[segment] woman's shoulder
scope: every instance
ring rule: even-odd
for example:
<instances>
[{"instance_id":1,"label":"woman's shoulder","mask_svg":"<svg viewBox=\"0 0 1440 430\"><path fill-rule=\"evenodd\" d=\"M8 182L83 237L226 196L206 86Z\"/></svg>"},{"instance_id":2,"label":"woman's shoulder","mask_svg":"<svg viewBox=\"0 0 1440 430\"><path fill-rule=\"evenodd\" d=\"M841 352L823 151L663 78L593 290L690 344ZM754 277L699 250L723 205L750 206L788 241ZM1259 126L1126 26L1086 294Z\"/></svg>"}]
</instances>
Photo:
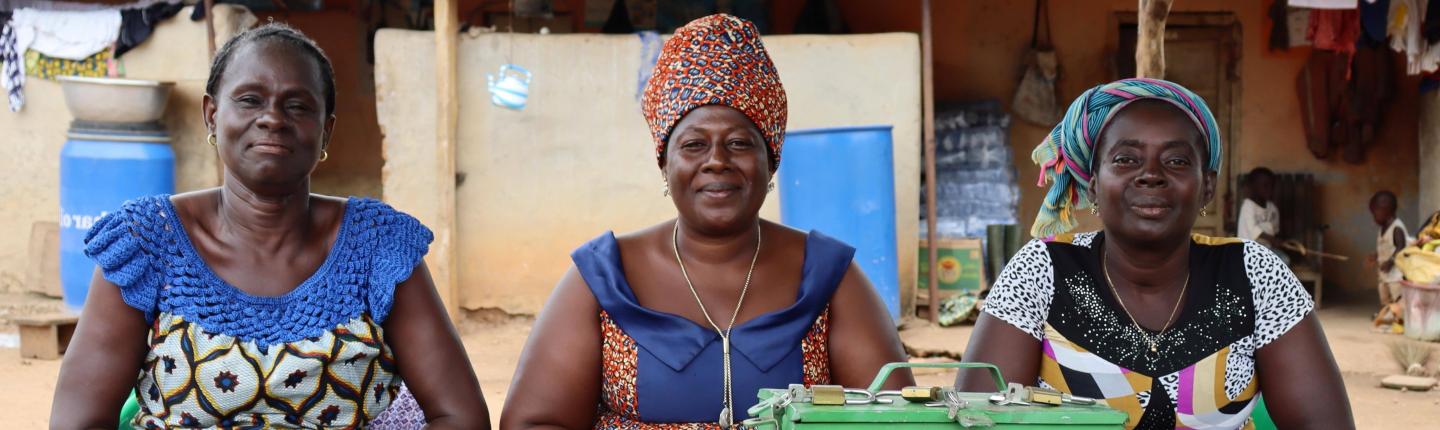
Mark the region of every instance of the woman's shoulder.
<instances>
[{"instance_id":1,"label":"woman's shoulder","mask_svg":"<svg viewBox=\"0 0 1440 430\"><path fill-rule=\"evenodd\" d=\"M336 205L344 209L347 224L356 227L348 233L376 237L382 240L389 240L409 238L427 244L434 239L432 231L415 217L380 200L367 197L351 197L347 199L321 195L312 195L312 201L325 205Z\"/></svg>"}]
</instances>

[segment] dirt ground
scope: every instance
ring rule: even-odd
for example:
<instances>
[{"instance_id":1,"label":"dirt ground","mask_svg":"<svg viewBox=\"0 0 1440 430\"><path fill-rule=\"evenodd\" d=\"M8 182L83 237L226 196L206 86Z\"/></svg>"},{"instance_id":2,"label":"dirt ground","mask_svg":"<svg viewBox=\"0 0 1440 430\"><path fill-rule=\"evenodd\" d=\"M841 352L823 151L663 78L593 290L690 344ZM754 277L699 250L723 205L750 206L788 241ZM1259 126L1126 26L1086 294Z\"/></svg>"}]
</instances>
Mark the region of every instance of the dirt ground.
<instances>
[{"instance_id":1,"label":"dirt ground","mask_svg":"<svg viewBox=\"0 0 1440 430\"><path fill-rule=\"evenodd\" d=\"M1320 313L1327 337L1342 372L1359 429L1433 428L1440 419L1440 391L1404 392L1379 388L1380 378L1398 372L1398 367L1390 357L1385 343L1402 339L1400 335L1379 334L1369 331L1368 309L1352 307L1325 308ZM46 427L60 361L22 360L13 343L15 326L0 326L0 404L5 405L5 412L0 415L0 428L32 429ZM521 349L530 331L530 318L485 315L463 321L459 327L472 364L476 370L495 421L502 406ZM955 357L962 351L970 333L970 327L942 328L911 322L902 333L909 351L927 355ZM53 302L26 296L0 296L0 320L7 320L15 315L40 312L53 308ZM952 374L939 371L919 371L917 376L921 384L946 385L954 379ZM1429 369L1435 370L1435 359Z\"/></svg>"}]
</instances>

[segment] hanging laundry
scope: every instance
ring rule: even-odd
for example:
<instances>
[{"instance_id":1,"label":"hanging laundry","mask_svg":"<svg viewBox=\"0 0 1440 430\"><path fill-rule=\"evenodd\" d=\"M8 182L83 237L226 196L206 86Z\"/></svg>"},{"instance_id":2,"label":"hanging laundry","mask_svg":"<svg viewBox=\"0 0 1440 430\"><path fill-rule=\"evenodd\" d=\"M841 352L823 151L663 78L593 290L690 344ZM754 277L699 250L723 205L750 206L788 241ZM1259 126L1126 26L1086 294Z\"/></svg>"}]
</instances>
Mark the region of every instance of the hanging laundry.
<instances>
[{"instance_id":1,"label":"hanging laundry","mask_svg":"<svg viewBox=\"0 0 1440 430\"><path fill-rule=\"evenodd\" d=\"M1341 144L1342 158L1352 164L1364 163L1366 150L1376 139L1386 107L1393 92L1393 66L1391 53L1382 47L1362 44L1357 50L1351 62L1350 78L1346 86L1344 99L1347 103L1343 119L1343 129L1346 134Z\"/></svg>"},{"instance_id":2,"label":"hanging laundry","mask_svg":"<svg viewBox=\"0 0 1440 430\"><path fill-rule=\"evenodd\" d=\"M28 32L35 38L29 48L51 57L81 61L103 50L108 50L115 42L119 32L121 21L120 10L114 9L87 11L48 11L28 9L15 10L11 23L22 37Z\"/></svg>"},{"instance_id":3,"label":"hanging laundry","mask_svg":"<svg viewBox=\"0 0 1440 430\"><path fill-rule=\"evenodd\" d=\"M1315 9L1335 10L1350 9L1356 9L1358 5L1358 0L1290 0L1289 5L1293 7L1297 7Z\"/></svg>"},{"instance_id":4,"label":"hanging laundry","mask_svg":"<svg viewBox=\"0 0 1440 430\"><path fill-rule=\"evenodd\" d=\"M1310 9L1286 7L1286 17L1287 21L1286 26L1289 32L1288 37L1290 43L1289 47L1299 47L1310 46L1310 42L1307 38L1310 20Z\"/></svg>"},{"instance_id":5,"label":"hanging laundry","mask_svg":"<svg viewBox=\"0 0 1440 430\"><path fill-rule=\"evenodd\" d=\"M1390 38L1390 46L1393 51L1405 53L1407 62L1407 74L1416 75L1421 73L1420 60L1426 49L1422 33L1422 22L1428 2L1421 0L1391 0L1389 14L1389 23L1387 27L1387 34Z\"/></svg>"},{"instance_id":6,"label":"hanging laundry","mask_svg":"<svg viewBox=\"0 0 1440 430\"><path fill-rule=\"evenodd\" d=\"M1382 44L1386 43L1390 4L1390 0L1362 1L1359 8L1360 24L1362 30L1361 37L1363 41L1373 44Z\"/></svg>"},{"instance_id":7,"label":"hanging laundry","mask_svg":"<svg viewBox=\"0 0 1440 430\"><path fill-rule=\"evenodd\" d=\"M662 42L658 33L653 31L644 31L636 33L641 41L641 50L640 67L637 73L637 86L634 98L638 101L642 99L644 89L648 83L652 76L654 67L657 62L661 49ZM616 2L622 4L624 2Z\"/></svg>"},{"instance_id":8,"label":"hanging laundry","mask_svg":"<svg viewBox=\"0 0 1440 430\"><path fill-rule=\"evenodd\" d=\"M1287 50L1290 46L1287 13L1287 0L1275 0L1266 14L1271 22L1272 26L1269 39L1269 50Z\"/></svg>"},{"instance_id":9,"label":"hanging laundry","mask_svg":"<svg viewBox=\"0 0 1440 430\"><path fill-rule=\"evenodd\" d=\"M159 23L174 16L185 7L183 3L176 2L172 3L156 3L144 8L121 9L121 24L115 46L114 56L118 58L143 42L148 38Z\"/></svg>"},{"instance_id":10,"label":"hanging laundry","mask_svg":"<svg viewBox=\"0 0 1440 430\"><path fill-rule=\"evenodd\" d=\"M1314 48L1350 54L1354 54L1356 41L1360 38L1360 31L1359 12L1354 9L1343 10L1323 9L1313 9L1311 13L1311 18L1307 38L1312 41Z\"/></svg>"},{"instance_id":11,"label":"hanging laundry","mask_svg":"<svg viewBox=\"0 0 1440 430\"><path fill-rule=\"evenodd\" d=\"M1329 157L1332 144L1332 134L1338 134L1341 128L1339 110L1344 82L1346 60L1342 54L1321 50L1313 50L1296 80L1297 95L1299 96L1303 127L1306 138L1306 145L1314 157L1322 159Z\"/></svg>"},{"instance_id":12,"label":"hanging laundry","mask_svg":"<svg viewBox=\"0 0 1440 430\"><path fill-rule=\"evenodd\" d=\"M28 35L24 37L17 31L12 20L0 26L0 84L6 91L9 109L13 112L17 112L22 109L25 102L23 88L25 78L23 54L33 38Z\"/></svg>"},{"instance_id":13,"label":"hanging laundry","mask_svg":"<svg viewBox=\"0 0 1440 430\"><path fill-rule=\"evenodd\" d=\"M42 79L52 79L62 76L100 77L106 77L109 70L109 62L112 57L110 50L104 50L80 61L51 57L40 53L32 49L26 52L24 58L25 66L25 73L30 76Z\"/></svg>"}]
</instances>

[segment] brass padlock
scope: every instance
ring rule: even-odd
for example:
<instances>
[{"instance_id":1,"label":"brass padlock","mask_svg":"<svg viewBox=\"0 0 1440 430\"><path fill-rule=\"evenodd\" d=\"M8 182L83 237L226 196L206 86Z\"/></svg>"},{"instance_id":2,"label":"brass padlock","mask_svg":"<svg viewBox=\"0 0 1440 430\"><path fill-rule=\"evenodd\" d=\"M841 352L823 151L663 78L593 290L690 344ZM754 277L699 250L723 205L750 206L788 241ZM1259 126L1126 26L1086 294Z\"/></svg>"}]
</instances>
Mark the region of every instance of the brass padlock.
<instances>
[{"instance_id":1,"label":"brass padlock","mask_svg":"<svg viewBox=\"0 0 1440 430\"><path fill-rule=\"evenodd\" d=\"M838 385L814 385L811 387L812 397L812 403L816 405L842 405L846 404L846 398L844 388Z\"/></svg>"},{"instance_id":2,"label":"brass padlock","mask_svg":"<svg viewBox=\"0 0 1440 430\"><path fill-rule=\"evenodd\" d=\"M1038 387L1028 387L1029 397L1028 401L1032 403L1060 406L1063 402L1063 395L1059 391Z\"/></svg>"},{"instance_id":3,"label":"brass padlock","mask_svg":"<svg viewBox=\"0 0 1440 430\"><path fill-rule=\"evenodd\" d=\"M940 400L941 392L941 388L932 386L928 387L914 386L906 387L901 390L901 397L910 402L915 403L926 403Z\"/></svg>"}]
</instances>

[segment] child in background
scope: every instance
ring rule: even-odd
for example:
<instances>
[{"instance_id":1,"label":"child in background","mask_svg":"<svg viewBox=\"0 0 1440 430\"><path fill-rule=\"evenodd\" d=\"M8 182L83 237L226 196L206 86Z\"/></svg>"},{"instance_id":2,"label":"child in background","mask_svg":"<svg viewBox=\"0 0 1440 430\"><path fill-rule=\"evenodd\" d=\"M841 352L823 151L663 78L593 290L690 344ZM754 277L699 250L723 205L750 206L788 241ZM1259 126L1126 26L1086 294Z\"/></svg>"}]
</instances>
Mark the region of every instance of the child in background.
<instances>
[{"instance_id":1,"label":"child in background","mask_svg":"<svg viewBox=\"0 0 1440 430\"><path fill-rule=\"evenodd\" d=\"M1246 177L1248 188L1247 197L1243 202L1239 212L1237 234L1239 238L1256 241L1272 248L1277 248L1280 244L1276 237L1279 232L1280 215L1277 207L1272 200L1275 177L1272 171L1264 167L1255 167Z\"/></svg>"},{"instance_id":2,"label":"child in background","mask_svg":"<svg viewBox=\"0 0 1440 430\"><path fill-rule=\"evenodd\" d=\"M1387 310L1397 321L1399 316L1396 310L1401 293L1400 282L1404 277L1394 263L1395 257L1410 242L1405 225L1396 215L1398 208L1398 200L1391 191L1380 191L1372 196L1369 205L1374 221L1381 228L1377 241L1377 252L1369 258L1370 265L1378 265L1378 283L1377 287L1382 308L1376 322L1387 316Z\"/></svg>"}]
</instances>

